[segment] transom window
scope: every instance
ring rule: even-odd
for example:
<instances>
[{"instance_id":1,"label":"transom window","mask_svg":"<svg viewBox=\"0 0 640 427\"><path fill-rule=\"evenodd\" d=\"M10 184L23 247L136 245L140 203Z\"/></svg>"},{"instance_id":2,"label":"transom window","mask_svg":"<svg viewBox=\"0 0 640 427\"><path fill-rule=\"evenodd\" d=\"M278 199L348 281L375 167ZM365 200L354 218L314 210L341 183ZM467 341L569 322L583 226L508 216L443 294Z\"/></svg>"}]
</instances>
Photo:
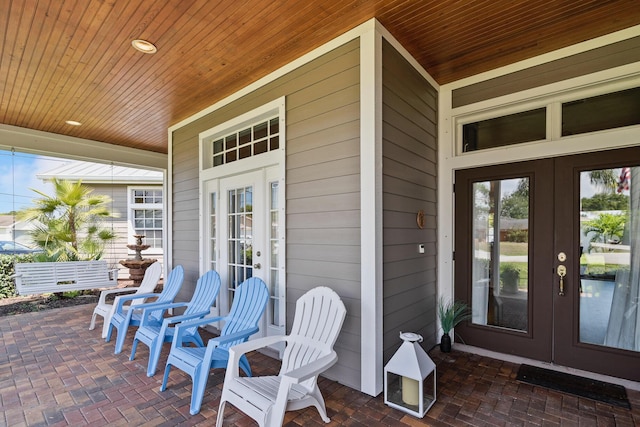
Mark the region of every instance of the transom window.
<instances>
[{"instance_id":1,"label":"transom window","mask_svg":"<svg viewBox=\"0 0 640 427\"><path fill-rule=\"evenodd\" d=\"M463 153L531 142L553 141L576 135L606 130L640 125L640 116L638 112L640 105L640 86L629 89L576 99L559 100L553 99L542 100L545 104L539 108L496 116L487 116L481 112L473 115L484 116L481 120L466 122L465 118L461 118L458 129L459 151ZM509 106L500 111L513 111L514 107Z\"/></svg>"},{"instance_id":2,"label":"transom window","mask_svg":"<svg viewBox=\"0 0 640 427\"><path fill-rule=\"evenodd\" d=\"M279 148L279 135L280 131L279 118L277 115L242 128L239 130L216 139L212 141L213 167L233 162L237 160L246 158L271 151Z\"/></svg>"}]
</instances>

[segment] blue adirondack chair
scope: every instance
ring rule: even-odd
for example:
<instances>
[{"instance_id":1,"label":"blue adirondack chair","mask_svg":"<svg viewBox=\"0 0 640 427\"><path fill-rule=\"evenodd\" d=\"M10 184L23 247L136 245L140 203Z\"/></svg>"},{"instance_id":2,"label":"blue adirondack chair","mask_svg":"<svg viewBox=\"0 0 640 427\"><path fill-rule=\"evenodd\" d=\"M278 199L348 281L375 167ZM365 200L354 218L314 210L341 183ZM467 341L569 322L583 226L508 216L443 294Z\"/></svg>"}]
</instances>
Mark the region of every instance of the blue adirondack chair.
<instances>
[{"instance_id":1,"label":"blue adirondack chair","mask_svg":"<svg viewBox=\"0 0 640 427\"><path fill-rule=\"evenodd\" d=\"M115 348L115 355L121 352L129 326L140 326L142 310L149 304L164 303L173 302L182 285L184 277L184 268L178 264L171 272L160 293L139 294L119 297L119 301L114 308L114 312L111 318L105 341L109 343L114 326L118 330ZM136 305L134 309L124 310L123 306L125 302L136 298L148 298L150 297L158 297L154 302ZM150 317L159 325L162 323L163 310L157 310L152 313Z\"/></svg>"},{"instance_id":2,"label":"blue adirondack chair","mask_svg":"<svg viewBox=\"0 0 640 427\"><path fill-rule=\"evenodd\" d=\"M195 291L190 302L162 303L151 304L143 310L141 323L134 337L130 360L134 360L138 342L146 344L149 348L149 358L147 372L149 377L155 374L163 343L173 341L175 328L171 326L187 320L201 319L210 313L210 309L214 302L220 290L220 277L216 271L210 270L198 279ZM161 325L157 325L150 315L157 310L175 309L180 307L187 307L183 314L164 318ZM183 342L195 343L199 348L205 346L198 332L198 327L192 327L187 329L182 336Z\"/></svg>"},{"instance_id":3,"label":"blue adirondack chair","mask_svg":"<svg viewBox=\"0 0 640 427\"><path fill-rule=\"evenodd\" d=\"M249 337L259 331L258 323L265 309L269 297L269 293L266 285L261 279L253 277L243 282L237 289L230 312L226 317L207 318L184 322L176 326L176 330L166 365L163 381L160 390L165 391L171 366L175 366L191 376L193 383L190 411L192 415L197 414L200 410L210 369L217 368L226 368L229 355L229 348L236 344L247 341ZM182 346L182 335L190 328L212 323L216 321L223 321L224 323L220 336L209 340L206 347L195 348ZM251 370L246 356L239 364L246 375L251 375Z\"/></svg>"}]
</instances>

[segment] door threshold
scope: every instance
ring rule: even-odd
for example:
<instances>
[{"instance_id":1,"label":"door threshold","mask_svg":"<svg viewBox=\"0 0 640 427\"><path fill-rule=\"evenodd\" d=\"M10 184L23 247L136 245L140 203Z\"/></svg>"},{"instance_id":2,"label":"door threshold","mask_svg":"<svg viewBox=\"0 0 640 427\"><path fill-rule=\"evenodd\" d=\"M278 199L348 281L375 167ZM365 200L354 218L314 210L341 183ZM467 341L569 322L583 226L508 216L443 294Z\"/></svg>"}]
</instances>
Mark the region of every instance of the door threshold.
<instances>
[{"instance_id":1,"label":"door threshold","mask_svg":"<svg viewBox=\"0 0 640 427\"><path fill-rule=\"evenodd\" d=\"M543 368L557 371L605 382L620 385L628 389L640 391L640 382L614 377L567 367L547 362L543 362L518 356L496 352L477 347L459 343L454 343L453 348L460 351L518 364L526 364Z\"/></svg>"}]
</instances>

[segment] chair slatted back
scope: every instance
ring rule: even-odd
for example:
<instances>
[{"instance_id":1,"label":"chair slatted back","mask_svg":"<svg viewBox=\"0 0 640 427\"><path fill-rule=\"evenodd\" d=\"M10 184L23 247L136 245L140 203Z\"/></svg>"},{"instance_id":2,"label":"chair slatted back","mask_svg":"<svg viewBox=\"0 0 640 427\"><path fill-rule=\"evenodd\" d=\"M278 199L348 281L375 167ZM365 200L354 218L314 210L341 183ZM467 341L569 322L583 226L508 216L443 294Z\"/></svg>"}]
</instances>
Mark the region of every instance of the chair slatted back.
<instances>
[{"instance_id":1,"label":"chair slatted back","mask_svg":"<svg viewBox=\"0 0 640 427\"><path fill-rule=\"evenodd\" d=\"M296 338L286 346L282 359L281 374L286 373L292 370L308 364L331 352L341 329L346 315L346 308L338 295L331 289L327 287L318 287L309 291L297 300L294 320L289 337ZM307 382L312 383L314 379Z\"/></svg>"},{"instance_id":2,"label":"chair slatted back","mask_svg":"<svg viewBox=\"0 0 640 427\"><path fill-rule=\"evenodd\" d=\"M171 271L167 280L163 287L164 288L155 302L160 303L171 303L177 295L182 285L184 278L184 270L182 266L178 265ZM150 317L159 321L162 319L163 314L163 310L155 310L149 314Z\"/></svg>"},{"instance_id":3,"label":"chair slatted back","mask_svg":"<svg viewBox=\"0 0 640 427\"><path fill-rule=\"evenodd\" d=\"M221 332L221 336L227 335L250 328L258 326L258 323L263 313L269 298L269 292L265 282L255 276L246 280L238 286L229 314L224 318L225 324ZM245 341L247 339L239 339L239 340L227 343L221 346L221 348L228 348L238 343Z\"/></svg>"},{"instance_id":4,"label":"chair slatted back","mask_svg":"<svg viewBox=\"0 0 640 427\"><path fill-rule=\"evenodd\" d=\"M159 281L160 277L162 273L162 266L159 262L155 262L149 266L146 270L142 281L136 294L153 293ZM135 299L131 301L130 305L133 306L141 304L145 302L145 299Z\"/></svg>"},{"instance_id":5,"label":"chair slatted back","mask_svg":"<svg viewBox=\"0 0 640 427\"><path fill-rule=\"evenodd\" d=\"M210 270L203 275L198 279L194 293L191 300L188 304L188 306L184 313L186 315L208 311L213 304L220 290L221 282L219 274L214 270ZM194 334L197 327L187 329L188 334Z\"/></svg>"}]
</instances>

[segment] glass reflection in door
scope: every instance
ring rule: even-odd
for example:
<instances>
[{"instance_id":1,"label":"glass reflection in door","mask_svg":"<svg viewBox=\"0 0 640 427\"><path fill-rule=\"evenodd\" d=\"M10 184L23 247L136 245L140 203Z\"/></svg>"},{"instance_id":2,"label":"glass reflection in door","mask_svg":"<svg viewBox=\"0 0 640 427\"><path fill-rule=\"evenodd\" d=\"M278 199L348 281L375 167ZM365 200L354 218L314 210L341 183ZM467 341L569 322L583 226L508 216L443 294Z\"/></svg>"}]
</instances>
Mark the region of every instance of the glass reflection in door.
<instances>
[{"instance_id":1,"label":"glass reflection in door","mask_svg":"<svg viewBox=\"0 0 640 427\"><path fill-rule=\"evenodd\" d=\"M529 187L529 177L477 182L473 183L473 252L472 275L473 284L472 297L472 323L482 325L506 328L518 331L528 331L528 311L529 227L530 208Z\"/></svg>"},{"instance_id":2,"label":"glass reflection in door","mask_svg":"<svg viewBox=\"0 0 640 427\"><path fill-rule=\"evenodd\" d=\"M229 293L228 300L229 307L231 307L235 290L242 282L252 276L253 225L253 191L252 187L243 187L234 189L228 191L228 239L227 243L228 255L228 261L227 265L228 273L228 289Z\"/></svg>"},{"instance_id":3,"label":"glass reflection in door","mask_svg":"<svg viewBox=\"0 0 640 427\"><path fill-rule=\"evenodd\" d=\"M640 351L640 316L638 308L640 297L640 185L633 185L640 173L640 167L623 167L611 169L594 170L581 172L580 188L580 342L636 351Z\"/></svg>"}]
</instances>

